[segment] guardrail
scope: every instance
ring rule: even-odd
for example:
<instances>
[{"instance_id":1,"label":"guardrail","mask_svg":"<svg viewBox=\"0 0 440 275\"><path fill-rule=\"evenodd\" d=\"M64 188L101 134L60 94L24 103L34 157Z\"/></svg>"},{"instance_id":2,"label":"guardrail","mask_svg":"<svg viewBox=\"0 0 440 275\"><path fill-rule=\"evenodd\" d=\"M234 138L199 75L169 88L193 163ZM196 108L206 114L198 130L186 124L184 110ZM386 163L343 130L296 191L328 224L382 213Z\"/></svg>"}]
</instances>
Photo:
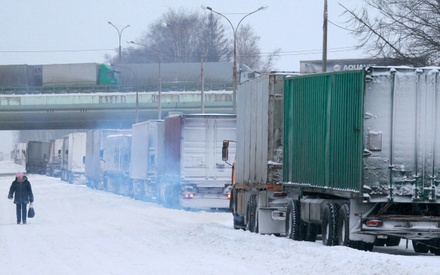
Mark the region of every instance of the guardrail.
<instances>
[{"instance_id":1,"label":"guardrail","mask_svg":"<svg viewBox=\"0 0 440 275\"><path fill-rule=\"evenodd\" d=\"M13 95L36 94L54 94L77 93L96 93L101 92L105 93L122 92L152 92L160 90L163 92L178 91L201 91L201 83L192 81L180 81L178 82L150 83L136 83L128 85L119 85L115 86L103 85L71 85L49 86L37 86L15 87L0 87L0 95ZM208 82L204 84L204 91L211 91L232 90L232 82Z\"/></svg>"}]
</instances>

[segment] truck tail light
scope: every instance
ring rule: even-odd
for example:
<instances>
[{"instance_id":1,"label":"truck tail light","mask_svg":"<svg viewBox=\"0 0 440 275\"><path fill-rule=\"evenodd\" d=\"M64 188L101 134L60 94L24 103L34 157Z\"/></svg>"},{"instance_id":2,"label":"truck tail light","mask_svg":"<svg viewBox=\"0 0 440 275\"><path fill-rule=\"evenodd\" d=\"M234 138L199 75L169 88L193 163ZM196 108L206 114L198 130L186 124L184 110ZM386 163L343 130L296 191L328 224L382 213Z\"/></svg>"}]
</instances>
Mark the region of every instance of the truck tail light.
<instances>
[{"instance_id":1,"label":"truck tail light","mask_svg":"<svg viewBox=\"0 0 440 275\"><path fill-rule=\"evenodd\" d=\"M185 199L190 199L194 198L194 194L192 193L188 193L184 194L184 196Z\"/></svg>"},{"instance_id":2,"label":"truck tail light","mask_svg":"<svg viewBox=\"0 0 440 275\"><path fill-rule=\"evenodd\" d=\"M287 193L285 192L275 192L273 195L274 197L279 198L286 197L287 195Z\"/></svg>"},{"instance_id":3,"label":"truck tail light","mask_svg":"<svg viewBox=\"0 0 440 275\"><path fill-rule=\"evenodd\" d=\"M231 199L232 195L231 194L227 194L227 198L230 199Z\"/></svg>"},{"instance_id":4,"label":"truck tail light","mask_svg":"<svg viewBox=\"0 0 440 275\"><path fill-rule=\"evenodd\" d=\"M365 222L366 226L371 227L379 227L383 226L383 221L379 220L369 220Z\"/></svg>"}]
</instances>

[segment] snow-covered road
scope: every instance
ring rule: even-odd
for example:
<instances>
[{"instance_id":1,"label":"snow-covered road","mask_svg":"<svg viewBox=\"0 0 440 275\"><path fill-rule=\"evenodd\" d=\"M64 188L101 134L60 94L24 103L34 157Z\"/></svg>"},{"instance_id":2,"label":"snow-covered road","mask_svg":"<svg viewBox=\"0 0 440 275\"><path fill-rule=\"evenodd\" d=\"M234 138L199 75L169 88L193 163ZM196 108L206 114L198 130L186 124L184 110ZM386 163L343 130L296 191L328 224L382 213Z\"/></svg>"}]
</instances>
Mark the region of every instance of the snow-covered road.
<instances>
[{"instance_id":1,"label":"snow-covered road","mask_svg":"<svg viewBox=\"0 0 440 275\"><path fill-rule=\"evenodd\" d=\"M431 255L392 255L383 253L358 251L344 247L325 247L319 242L314 243L298 242L274 236L265 236L233 229L231 215L226 213L189 212L164 208L160 206L77 185L70 185L57 179L39 175L28 175L34 191L36 216L25 225L16 225L15 206L7 197L7 193L14 176L0 176L0 274L64 274L209 274L438 274L440 267L440 257ZM0 162L0 173L17 171L18 167L9 162Z\"/></svg>"}]
</instances>

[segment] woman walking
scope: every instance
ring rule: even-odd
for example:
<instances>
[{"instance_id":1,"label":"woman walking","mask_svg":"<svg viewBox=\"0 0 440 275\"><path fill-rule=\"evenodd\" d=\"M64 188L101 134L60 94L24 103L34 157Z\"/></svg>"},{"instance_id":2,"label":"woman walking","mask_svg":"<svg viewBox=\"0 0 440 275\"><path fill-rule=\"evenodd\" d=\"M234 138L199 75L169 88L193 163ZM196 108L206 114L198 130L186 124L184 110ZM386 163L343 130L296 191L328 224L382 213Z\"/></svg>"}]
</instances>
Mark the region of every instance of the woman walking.
<instances>
[{"instance_id":1,"label":"woman walking","mask_svg":"<svg viewBox=\"0 0 440 275\"><path fill-rule=\"evenodd\" d=\"M27 210L27 205L30 201L31 204L34 200L32 189L31 185L26 176L24 176L23 172L17 172L15 180L12 183L8 195L8 199L12 199L15 192L14 202L16 205L17 224L21 223L26 224Z\"/></svg>"}]
</instances>

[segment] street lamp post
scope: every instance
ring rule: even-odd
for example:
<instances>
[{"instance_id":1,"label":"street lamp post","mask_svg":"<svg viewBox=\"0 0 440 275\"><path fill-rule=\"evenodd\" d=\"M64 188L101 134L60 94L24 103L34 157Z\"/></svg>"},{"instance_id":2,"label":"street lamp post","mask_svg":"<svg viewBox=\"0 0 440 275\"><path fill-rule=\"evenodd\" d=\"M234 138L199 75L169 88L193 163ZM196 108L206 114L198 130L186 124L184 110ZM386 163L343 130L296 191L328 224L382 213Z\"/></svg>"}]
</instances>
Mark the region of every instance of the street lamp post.
<instances>
[{"instance_id":1,"label":"street lamp post","mask_svg":"<svg viewBox=\"0 0 440 275\"><path fill-rule=\"evenodd\" d=\"M204 7L202 6L203 9L206 9L212 12L221 16L227 20L231 27L233 32L233 85L233 112L235 115L236 111L236 102L237 80L237 34L238 28L242 21L247 17L257 12L266 8L266 7L262 6L259 8L243 16L235 27L233 25L229 18L224 15L221 13L214 10L210 7Z\"/></svg>"},{"instance_id":2,"label":"street lamp post","mask_svg":"<svg viewBox=\"0 0 440 275\"><path fill-rule=\"evenodd\" d=\"M158 119L161 120L162 118L161 99L161 89L162 85L161 76L161 71L162 55L161 51L158 51L159 64L158 65L158 79L159 83L158 92ZM138 122L138 92L136 92L136 122ZM141 46L145 48L146 46L142 44L137 43L133 41L127 41L127 43L133 44Z\"/></svg>"},{"instance_id":3,"label":"street lamp post","mask_svg":"<svg viewBox=\"0 0 440 275\"><path fill-rule=\"evenodd\" d=\"M114 27L117 31L118 32L119 44L119 64L121 64L121 38L123 30L131 26L129 25L127 25L120 30L119 29L119 28L114 25L114 24L109 21L108 20L108 24L109 24Z\"/></svg>"}]
</instances>

